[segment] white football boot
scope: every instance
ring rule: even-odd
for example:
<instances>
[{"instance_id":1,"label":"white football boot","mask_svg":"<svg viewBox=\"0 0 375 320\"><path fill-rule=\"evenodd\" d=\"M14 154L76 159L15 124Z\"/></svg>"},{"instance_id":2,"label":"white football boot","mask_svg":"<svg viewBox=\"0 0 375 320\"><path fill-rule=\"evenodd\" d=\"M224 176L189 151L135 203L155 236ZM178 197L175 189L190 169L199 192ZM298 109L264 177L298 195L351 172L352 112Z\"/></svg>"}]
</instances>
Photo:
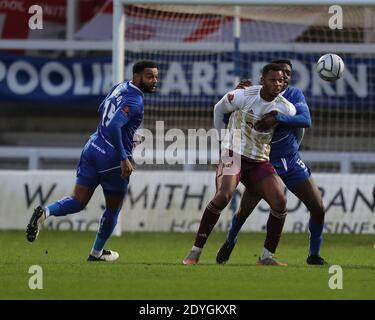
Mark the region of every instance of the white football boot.
<instances>
[{"instance_id":1,"label":"white football boot","mask_svg":"<svg viewBox=\"0 0 375 320\"><path fill-rule=\"evenodd\" d=\"M119 256L118 252L110 250L103 249L102 252L102 254L98 257L93 256L95 255L90 254L87 259L87 261L100 261L111 262L116 261L119 257Z\"/></svg>"}]
</instances>

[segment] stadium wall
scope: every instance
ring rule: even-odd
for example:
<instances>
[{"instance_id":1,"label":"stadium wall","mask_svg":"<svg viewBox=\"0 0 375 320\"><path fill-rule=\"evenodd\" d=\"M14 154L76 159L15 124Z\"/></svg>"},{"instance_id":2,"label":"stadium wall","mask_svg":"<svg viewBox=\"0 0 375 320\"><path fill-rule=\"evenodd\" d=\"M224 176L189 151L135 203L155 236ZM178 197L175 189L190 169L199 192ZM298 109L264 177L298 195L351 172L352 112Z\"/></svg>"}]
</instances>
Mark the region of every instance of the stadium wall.
<instances>
[{"instance_id":1,"label":"stadium wall","mask_svg":"<svg viewBox=\"0 0 375 320\"><path fill-rule=\"evenodd\" d=\"M132 176L129 191L122 215L121 230L126 231L196 232L203 209L215 192L214 172L135 171ZM314 174L323 195L324 204L327 210L325 232L337 233L375 234L375 200L372 194L375 175L343 174ZM75 176L75 171L1 171L2 189L0 195L0 230L16 229L24 230L34 206L40 203L47 204L71 193ZM100 188L98 188L87 208L81 213L56 219L51 217L46 224L46 228L56 230L88 230L95 231L104 205L104 199ZM288 191L288 205L289 213L283 231L297 233L307 231L309 214L303 204ZM268 213L268 206L262 201L245 224L243 231L264 231ZM232 201L225 210L216 227L216 231L226 231L229 227L232 215L237 208L243 188L240 186Z\"/></svg>"}]
</instances>

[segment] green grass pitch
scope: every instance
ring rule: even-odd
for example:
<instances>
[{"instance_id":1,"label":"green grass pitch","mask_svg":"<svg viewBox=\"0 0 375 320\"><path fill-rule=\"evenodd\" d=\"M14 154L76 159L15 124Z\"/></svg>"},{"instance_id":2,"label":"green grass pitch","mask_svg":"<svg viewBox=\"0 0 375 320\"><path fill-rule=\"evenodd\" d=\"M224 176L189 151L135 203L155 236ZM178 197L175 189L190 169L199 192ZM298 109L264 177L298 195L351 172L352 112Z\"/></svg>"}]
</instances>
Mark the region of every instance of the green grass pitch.
<instances>
[{"instance_id":1,"label":"green grass pitch","mask_svg":"<svg viewBox=\"0 0 375 320\"><path fill-rule=\"evenodd\" d=\"M120 237L111 238L107 247L120 252L120 259L114 263L86 263L86 257L96 234L87 232L62 232L42 231L35 243L28 243L23 232L0 232L0 299L178 299L208 299L212 300L231 299L375 299L375 237L371 235L325 235L322 254L331 264L340 265L343 271L343 289L331 290L328 285L329 278L335 274L329 274L329 267L308 266L305 262L308 245L308 234L284 234L277 253L279 260L289 263L289 267L261 267L254 265L262 248L264 233L244 233L240 235L238 243L228 264L224 265L215 265L215 255L226 235L222 233L212 233L198 266L183 266L181 262L193 243L194 235L179 233L125 233ZM28 272L30 265L41 265L43 272L43 290L31 290L28 285L31 276Z\"/></svg>"}]
</instances>

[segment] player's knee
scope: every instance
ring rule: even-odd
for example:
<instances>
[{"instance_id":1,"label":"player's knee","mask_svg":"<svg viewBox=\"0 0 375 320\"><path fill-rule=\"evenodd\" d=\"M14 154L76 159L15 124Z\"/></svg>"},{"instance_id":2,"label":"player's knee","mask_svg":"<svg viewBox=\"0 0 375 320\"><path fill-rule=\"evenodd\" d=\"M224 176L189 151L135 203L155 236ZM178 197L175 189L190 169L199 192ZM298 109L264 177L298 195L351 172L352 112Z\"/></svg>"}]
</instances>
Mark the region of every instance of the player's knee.
<instances>
[{"instance_id":1,"label":"player's knee","mask_svg":"<svg viewBox=\"0 0 375 320\"><path fill-rule=\"evenodd\" d=\"M215 196L214 202L217 206L222 207L222 209L230 202L232 195L230 193L226 192L218 192Z\"/></svg>"},{"instance_id":2,"label":"player's knee","mask_svg":"<svg viewBox=\"0 0 375 320\"><path fill-rule=\"evenodd\" d=\"M228 193L224 193L223 196L224 201L227 205L229 203L232 197L232 194Z\"/></svg>"},{"instance_id":3,"label":"player's knee","mask_svg":"<svg viewBox=\"0 0 375 320\"><path fill-rule=\"evenodd\" d=\"M105 192L105 196L106 208L111 210L115 210L122 207L125 195L123 194L113 194L106 191Z\"/></svg>"},{"instance_id":4,"label":"player's knee","mask_svg":"<svg viewBox=\"0 0 375 320\"><path fill-rule=\"evenodd\" d=\"M70 197L70 198L77 202L80 206L80 210L83 210L87 205L89 201L90 200L85 197L80 196L80 195L75 194Z\"/></svg>"},{"instance_id":5,"label":"player's knee","mask_svg":"<svg viewBox=\"0 0 375 320\"><path fill-rule=\"evenodd\" d=\"M312 219L317 223L321 223L324 222L325 213L325 209L323 203L319 203L319 204L313 207L310 211Z\"/></svg>"},{"instance_id":6,"label":"player's knee","mask_svg":"<svg viewBox=\"0 0 375 320\"><path fill-rule=\"evenodd\" d=\"M285 196L277 196L279 197L275 197L270 205L271 209L277 212L285 212L287 209L287 201Z\"/></svg>"},{"instance_id":7,"label":"player's knee","mask_svg":"<svg viewBox=\"0 0 375 320\"><path fill-rule=\"evenodd\" d=\"M321 203L318 208L317 213L318 211L318 216L321 216L319 217L324 218L325 214L325 209L323 203Z\"/></svg>"}]
</instances>

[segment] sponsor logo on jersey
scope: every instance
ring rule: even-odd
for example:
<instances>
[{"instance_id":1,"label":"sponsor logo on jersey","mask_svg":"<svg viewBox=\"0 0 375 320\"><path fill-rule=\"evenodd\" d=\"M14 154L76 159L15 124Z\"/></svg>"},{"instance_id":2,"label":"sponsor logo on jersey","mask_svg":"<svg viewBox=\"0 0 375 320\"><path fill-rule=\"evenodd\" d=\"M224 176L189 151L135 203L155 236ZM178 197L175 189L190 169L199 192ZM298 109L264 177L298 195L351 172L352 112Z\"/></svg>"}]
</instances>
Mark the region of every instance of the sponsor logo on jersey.
<instances>
[{"instance_id":1,"label":"sponsor logo on jersey","mask_svg":"<svg viewBox=\"0 0 375 320\"><path fill-rule=\"evenodd\" d=\"M93 142L91 142L91 146L93 147L101 153L104 154L106 154L106 151L98 146Z\"/></svg>"},{"instance_id":2,"label":"sponsor logo on jersey","mask_svg":"<svg viewBox=\"0 0 375 320\"><path fill-rule=\"evenodd\" d=\"M225 168L232 167L233 163L233 159L232 161L226 162L223 161L222 164L223 168Z\"/></svg>"}]
</instances>

